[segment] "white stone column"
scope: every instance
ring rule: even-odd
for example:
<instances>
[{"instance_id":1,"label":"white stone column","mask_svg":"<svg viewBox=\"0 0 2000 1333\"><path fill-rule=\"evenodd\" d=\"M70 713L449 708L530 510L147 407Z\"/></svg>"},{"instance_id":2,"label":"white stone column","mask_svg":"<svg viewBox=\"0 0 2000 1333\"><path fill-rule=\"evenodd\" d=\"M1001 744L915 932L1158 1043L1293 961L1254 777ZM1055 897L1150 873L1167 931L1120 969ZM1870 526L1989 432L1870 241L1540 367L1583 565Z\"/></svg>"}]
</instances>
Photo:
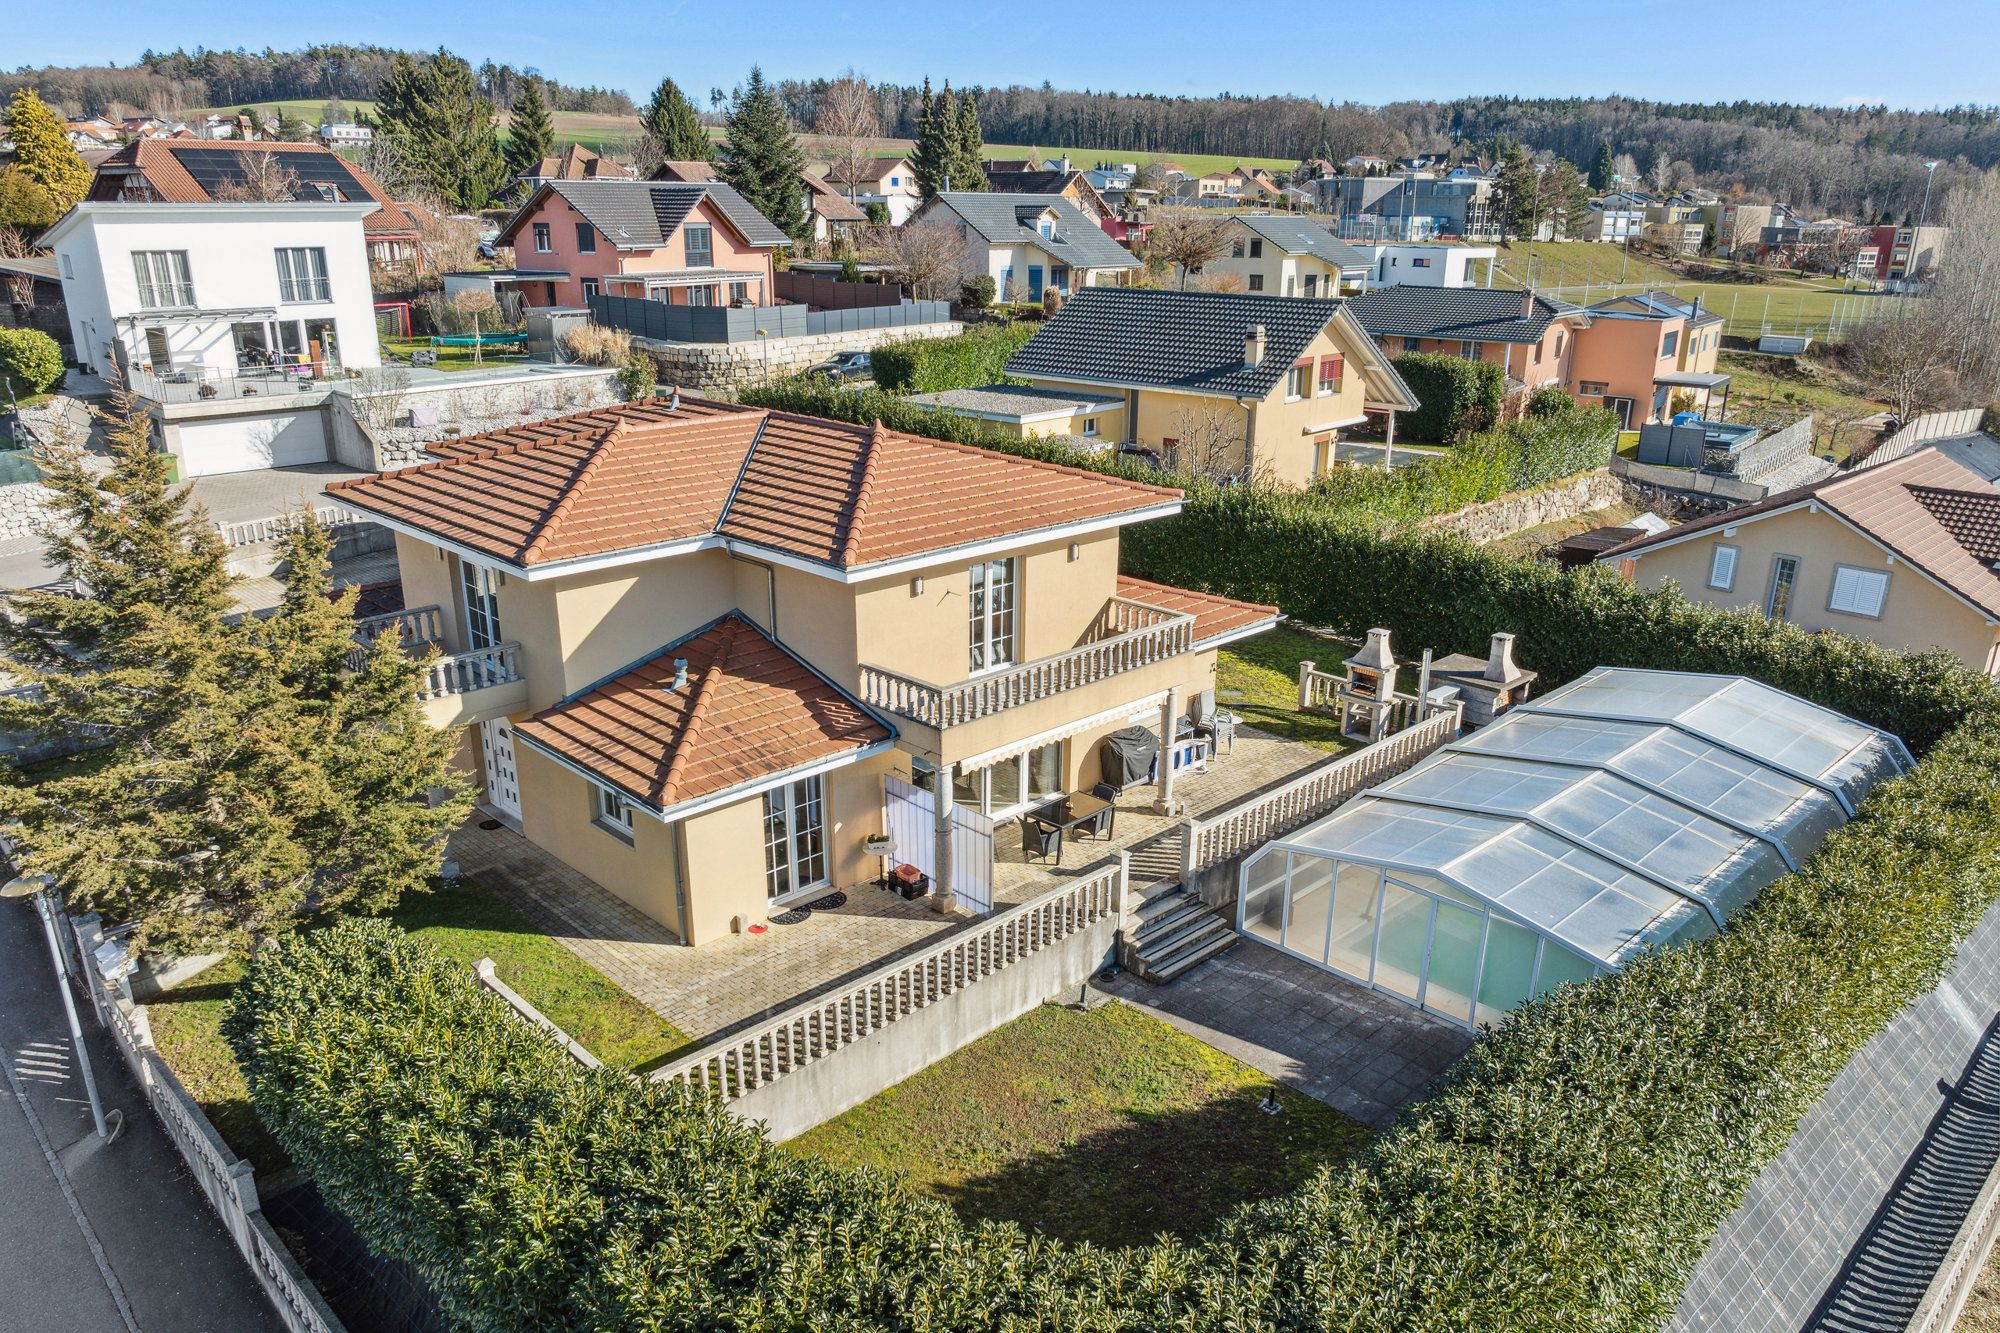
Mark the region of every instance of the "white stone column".
<instances>
[{"instance_id":1,"label":"white stone column","mask_svg":"<svg viewBox=\"0 0 2000 1333\"><path fill-rule=\"evenodd\" d=\"M935 822L932 891L932 905L941 912L950 913L958 903L953 889L952 844L955 763L940 763L935 770L933 791Z\"/></svg>"},{"instance_id":2,"label":"white stone column","mask_svg":"<svg viewBox=\"0 0 2000 1333\"><path fill-rule=\"evenodd\" d=\"M1172 765L1172 752L1176 722L1181 710L1181 686L1173 686L1161 704L1159 744L1156 780L1156 813L1169 816L1177 812L1173 793L1174 777Z\"/></svg>"}]
</instances>

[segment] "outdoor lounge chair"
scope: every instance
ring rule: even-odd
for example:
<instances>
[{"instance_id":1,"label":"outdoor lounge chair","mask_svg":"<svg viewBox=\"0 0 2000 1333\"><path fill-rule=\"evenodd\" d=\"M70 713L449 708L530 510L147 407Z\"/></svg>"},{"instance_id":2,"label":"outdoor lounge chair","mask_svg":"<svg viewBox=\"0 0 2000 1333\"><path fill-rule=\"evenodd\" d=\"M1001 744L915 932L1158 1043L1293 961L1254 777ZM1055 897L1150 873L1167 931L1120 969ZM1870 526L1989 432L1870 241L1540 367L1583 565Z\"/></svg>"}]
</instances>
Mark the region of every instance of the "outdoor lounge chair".
<instances>
[{"instance_id":1,"label":"outdoor lounge chair","mask_svg":"<svg viewBox=\"0 0 2000 1333\"><path fill-rule=\"evenodd\" d=\"M1095 839L1109 839L1112 835L1116 809L1113 803L1076 826L1076 832L1082 836L1089 836ZM1106 796L1101 798L1110 801L1112 797Z\"/></svg>"}]
</instances>

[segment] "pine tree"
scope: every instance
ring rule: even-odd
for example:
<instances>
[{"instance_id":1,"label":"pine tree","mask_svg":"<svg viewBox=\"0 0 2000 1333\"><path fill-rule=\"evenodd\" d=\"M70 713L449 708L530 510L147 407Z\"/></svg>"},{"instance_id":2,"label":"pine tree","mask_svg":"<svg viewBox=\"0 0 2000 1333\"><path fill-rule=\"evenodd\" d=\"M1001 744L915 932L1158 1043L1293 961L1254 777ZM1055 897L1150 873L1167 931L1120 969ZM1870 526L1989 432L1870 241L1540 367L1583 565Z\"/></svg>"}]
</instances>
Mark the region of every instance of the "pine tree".
<instances>
[{"instance_id":1,"label":"pine tree","mask_svg":"<svg viewBox=\"0 0 2000 1333\"><path fill-rule=\"evenodd\" d=\"M541 79L529 78L513 105L504 157L510 175L516 177L531 173L543 159L555 152L554 130L548 104L543 96Z\"/></svg>"},{"instance_id":2,"label":"pine tree","mask_svg":"<svg viewBox=\"0 0 2000 1333\"><path fill-rule=\"evenodd\" d=\"M714 146L694 107L671 78L661 80L641 115L642 130L661 161L714 161Z\"/></svg>"},{"instance_id":3,"label":"pine tree","mask_svg":"<svg viewBox=\"0 0 2000 1333\"><path fill-rule=\"evenodd\" d=\"M801 175L805 164L784 107L757 67L753 67L748 82L732 105L727 127L728 160L723 177L769 220L794 239L801 239L810 227L803 205Z\"/></svg>"},{"instance_id":4,"label":"pine tree","mask_svg":"<svg viewBox=\"0 0 2000 1333\"><path fill-rule=\"evenodd\" d=\"M50 538L49 561L90 596L41 591L10 592L0 626L0 669L41 690L41 699L0 702L0 726L93 741L86 758L34 781L17 771L0 772L0 809L20 822L12 830L23 871L52 875L75 905L136 926L139 945L183 949L278 935L325 911L382 909L435 873L442 835L464 817L470 801L447 761L455 739L426 725L415 696L420 669L393 642L380 644L349 672L353 597L328 597L325 532L308 521L289 542L292 573L283 605L268 619L234 618L225 549L212 524L169 479L172 458L153 449L148 413L122 393L107 414L111 469L99 476L74 442L50 449L44 469L62 535ZM446 798L433 806L422 797L440 787Z\"/></svg>"},{"instance_id":5,"label":"pine tree","mask_svg":"<svg viewBox=\"0 0 2000 1333\"><path fill-rule=\"evenodd\" d=\"M415 180L448 209L486 208L506 187L509 172L499 144L492 103L478 94L473 71L465 61L442 50L419 62L398 54L378 93L377 129L396 149Z\"/></svg>"},{"instance_id":6,"label":"pine tree","mask_svg":"<svg viewBox=\"0 0 2000 1333\"><path fill-rule=\"evenodd\" d=\"M986 191L989 187L983 164L983 137L976 94L969 90L963 94L959 105L957 123L954 127L954 165L951 173L952 189L968 191Z\"/></svg>"},{"instance_id":7,"label":"pine tree","mask_svg":"<svg viewBox=\"0 0 2000 1333\"><path fill-rule=\"evenodd\" d=\"M1602 141L1599 146L1589 168L1588 181L1590 187L1595 190L1603 191L1611 189L1615 172L1615 160L1613 150L1609 141Z\"/></svg>"},{"instance_id":8,"label":"pine tree","mask_svg":"<svg viewBox=\"0 0 2000 1333\"><path fill-rule=\"evenodd\" d=\"M949 160L942 151L939 130L940 107L926 76L923 84L915 129L916 133L911 159L915 181L922 197L928 199L939 191L950 168Z\"/></svg>"},{"instance_id":9,"label":"pine tree","mask_svg":"<svg viewBox=\"0 0 2000 1333\"><path fill-rule=\"evenodd\" d=\"M281 106L276 119L276 138L282 142L292 143L311 142L314 136L314 132L310 124L287 108Z\"/></svg>"},{"instance_id":10,"label":"pine tree","mask_svg":"<svg viewBox=\"0 0 2000 1333\"><path fill-rule=\"evenodd\" d=\"M31 88L22 87L13 92L5 118L7 133L14 143L13 167L46 194L58 217L83 198L92 183L92 173L68 141L64 124Z\"/></svg>"},{"instance_id":11,"label":"pine tree","mask_svg":"<svg viewBox=\"0 0 2000 1333\"><path fill-rule=\"evenodd\" d=\"M1520 144L1509 141L1500 145L1497 155L1496 190L1500 197L1499 209L1504 236L1533 239L1538 203L1538 172Z\"/></svg>"}]
</instances>

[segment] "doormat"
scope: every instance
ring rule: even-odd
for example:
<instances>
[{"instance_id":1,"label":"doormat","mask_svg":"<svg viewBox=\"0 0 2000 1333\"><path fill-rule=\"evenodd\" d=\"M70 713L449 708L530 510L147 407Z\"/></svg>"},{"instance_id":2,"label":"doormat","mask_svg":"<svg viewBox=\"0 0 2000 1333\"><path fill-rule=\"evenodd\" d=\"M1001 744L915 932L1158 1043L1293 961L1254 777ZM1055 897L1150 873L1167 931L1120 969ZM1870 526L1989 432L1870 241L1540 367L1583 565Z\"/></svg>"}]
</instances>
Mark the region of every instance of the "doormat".
<instances>
[{"instance_id":1,"label":"doormat","mask_svg":"<svg viewBox=\"0 0 2000 1333\"><path fill-rule=\"evenodd\" d=\"M845 905L848 900L846 893L838 891L806 904L809 909L820 911L831 911L836 910Z\"/></svg>"},{"instance_id":2,"label":"doormat","mask_svg":"<svg viewBox=\"0 0 2000 1333\"><path fill-rule=\"evenodd\" d=\"M811 906L792 908L772 915L770 922L777 925L789 925L801 923L809 919L812 914Z\"/></svg>"},{"instance_id":3,"label":"doormat","mask_svg":"<svg viewBox=\"0 0 2000 1333\"><path fill-rule=\"evenodd\" d=\"M478 826L481 830L490 831L495 831L504 827L500 820L488 818L480 821Z\"/></svg>"}]
</instances>

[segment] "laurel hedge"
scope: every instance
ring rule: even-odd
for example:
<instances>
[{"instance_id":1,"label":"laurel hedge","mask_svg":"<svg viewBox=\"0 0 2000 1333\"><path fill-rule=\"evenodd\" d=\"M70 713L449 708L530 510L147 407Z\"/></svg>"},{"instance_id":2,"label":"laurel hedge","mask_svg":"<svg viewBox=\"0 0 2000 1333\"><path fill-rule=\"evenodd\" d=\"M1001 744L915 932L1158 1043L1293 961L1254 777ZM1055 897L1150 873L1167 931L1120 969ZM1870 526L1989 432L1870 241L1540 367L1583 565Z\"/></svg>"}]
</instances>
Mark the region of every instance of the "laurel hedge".
<instances>
[{"instance_id":1,"label":"laurel hedge","mask_svg":"<svg viewBox=\"0 0 2000 1333\"><path fill-rule=\"evenodd\" d=\"M875 382L884 389L905 393L933 392L1001 383L1023 383L1006 375L1005 365L1035 331L1033 324L1009 321L975 324L962 333L947 338L917 339L882 344L870 353Z\"/></svg>"},{"instance_id":2,"label":"laurel hedge","mask_svg":"<svg viewBox=\"0 0 2000 1333\"><path fill-rule=\"evenodd\" d=\"M1422 405L1415 411L1396 414L1400 430L1408 439L1435 442L1453 441L1467 425L1480 429L1498 420L1505 393L1505 371L1499 363L1472 360L1436 353L1410 353L1394 358L1393 365Z\"/></svg>"}]
</instances>

